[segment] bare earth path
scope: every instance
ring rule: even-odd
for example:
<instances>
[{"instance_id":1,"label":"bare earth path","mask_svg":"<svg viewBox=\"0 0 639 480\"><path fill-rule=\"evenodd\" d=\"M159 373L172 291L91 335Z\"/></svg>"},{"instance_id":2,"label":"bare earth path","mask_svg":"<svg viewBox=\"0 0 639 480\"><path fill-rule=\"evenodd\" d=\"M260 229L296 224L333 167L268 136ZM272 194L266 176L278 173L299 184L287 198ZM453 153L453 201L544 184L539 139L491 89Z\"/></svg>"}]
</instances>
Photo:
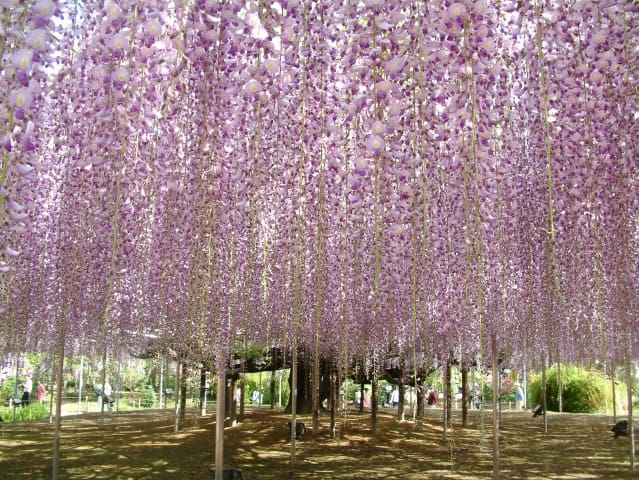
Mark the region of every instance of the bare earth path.
<instances>
[{"instance_id":1,"label":"bare earth path","mask_svg":"<svg viewBox=\"0 0 639 480\"><path fill-rule=\"evenodd\" d=\"M411 422L401 422L392 414L380 414L376 432L371 431L370 416L352 412L338 421L339 438L331 438L328 431L328 418L323 416L320 433L315 437L309 431L297 444L297 464L290 466L290 445L286 427L289 417L276 410L249 410L242 422L225 430L225 465L242 467L244 480L320 479L492 479L492 416L485 412L483 422L478 412L471 412L469 429L460 429L458 416L445 440L440 410L430 411L416 426ZM131 413L106 414L102 420L98 413L63 418L60 480L111 479L123 480L162 479L210 479L209 468L214 465L214 415L198 418L188 416L177 435L173 434L173 414L168 411L147 411ZM529 412L504 412L502 416L500 452L501 479L639 479L639 468L630 470L628 437L613 439L610 430L613 418L599 415L549 414L549 433L544 433L542 418L532 419ZM53 426L45 421L4 425L0 438L0 479L50 479ZM300 417L309 426L310 418Z\"/></svg>"}]
</instances>

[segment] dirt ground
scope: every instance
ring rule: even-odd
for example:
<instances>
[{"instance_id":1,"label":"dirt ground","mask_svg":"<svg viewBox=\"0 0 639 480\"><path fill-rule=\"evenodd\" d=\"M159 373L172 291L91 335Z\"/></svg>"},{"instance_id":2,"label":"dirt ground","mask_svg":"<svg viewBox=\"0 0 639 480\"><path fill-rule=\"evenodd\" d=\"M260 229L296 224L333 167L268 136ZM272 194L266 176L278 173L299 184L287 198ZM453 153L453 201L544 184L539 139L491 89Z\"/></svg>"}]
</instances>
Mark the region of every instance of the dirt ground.
<instances>
[{"instance_id":1,"label":"dirt ground","mask_svg":"<svg viewBox=\"0 0 639 480\"><path fill-rule=\"evenodd\" d=\"M452 429L444 436L441 410L430 410L416 425L411 421L399 421L392 412L380 413L375 431L371 430L370 415L349 412L338 420L338 436L334 438L329 435L329 417L322 417L319 434L306 433L296 444L296 462L291 466L291 448L287 430L288 416L275 409L248 410L242 422L225 429L225 466L241 467L244 480L323 479L492 479L492 413L470 412L469 428L460 428L459 412L455 412ZM210 469L214 464L214 414L197 418L190 413L181 425L180 433L174 434L174 415L166 410L104 414L88 414L62 418L60 480L112 479L125 480L158 479L211 479ZM544 418L532 418L530 412L502 412L500 435L500 479L639 479L639 466L630 469L630 440L627 436L614 439L610 430L613 417L600 415L548 414L548 433L544 433ZM47 421L4 424L0 437L0 479L45 479L51 477L53 426ZM311 426L310 417L302 416L297 420Z\"/></svg>"}]
</instances>

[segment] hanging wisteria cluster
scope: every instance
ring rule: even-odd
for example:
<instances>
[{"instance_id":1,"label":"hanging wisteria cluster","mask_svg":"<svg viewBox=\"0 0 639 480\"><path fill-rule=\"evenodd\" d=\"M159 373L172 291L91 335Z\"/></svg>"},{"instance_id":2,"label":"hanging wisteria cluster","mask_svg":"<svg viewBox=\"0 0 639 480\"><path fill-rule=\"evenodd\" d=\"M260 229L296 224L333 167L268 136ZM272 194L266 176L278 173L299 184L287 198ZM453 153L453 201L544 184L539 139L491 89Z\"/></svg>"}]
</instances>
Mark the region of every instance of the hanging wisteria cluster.
<instances>
[{"instance_id":1,"label":"hanging wisteria cluster","mask_svg":"<svg viewBox=\"0 0 639 480\"><path fill-rule=\"evenodd\" d=\"M639 161L639 6L631 0L414 1L350 0L25 1L1 0L0 151L0 350L47 349L64 340L68 348L141 342L145 334L175 348L224 361L241 340L289 347L295 342L339 355L410 353L432 359L453 355L476 358L495 334L501 349L530 362L549 357L588 362L637 354Z\"/></svg>"}]
</instances>

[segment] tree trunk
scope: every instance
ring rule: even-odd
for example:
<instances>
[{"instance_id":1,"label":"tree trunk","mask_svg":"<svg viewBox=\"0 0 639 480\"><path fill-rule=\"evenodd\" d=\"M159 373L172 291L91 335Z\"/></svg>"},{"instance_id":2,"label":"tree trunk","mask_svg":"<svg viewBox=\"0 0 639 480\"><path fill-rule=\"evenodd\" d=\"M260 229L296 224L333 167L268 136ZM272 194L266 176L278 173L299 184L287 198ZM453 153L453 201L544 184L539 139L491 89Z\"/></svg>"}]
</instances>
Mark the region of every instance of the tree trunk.
<instances>
[{"instance_id":1,"label":"tree trunk","mask_svg":"<svg viewBox=\"0 0 639 480\"><path fill-rule=\"evenodd\" d=\"M206 377L206 371L203 365L200 370L200 384L199 407L199 415L202 416L206 415L206 396L207 392Z\"/></svg>"},{"instance_id":2,"label":"tree trunk","mask_svg":"<svg viewBox=\"0 0 639 480\"><path fill-rule=\"evenodd\" d=\"M217 384L216 407L215 451L215 480L223 480L223 469L224 461L223 457L224 451L224 423L226 380L226 376L223 369L218 373Z\"/></svg>"},{"instance_id":3,"label":"tree trunk","mask_svg":"<svg viewBox=\"0 0 639 480\"><path fill-rule=\"evenodd\" d=\"M179 388L180 384L180 374L181 370L180 365L180 356L178 355L176 366L176 379L175 400L174 411L175 409L174 430L174 434L177 434L179 431L179 421L181 416L180 413L180 407L181 403L179 399L181 392L181 388Z\"/></svg>"},{"instance_id":4,"label":"tree trunk","mask_svg":"<svg viewBox=\"0 0 639 480\"><path fill-rule=\"evenodd\" d=\"M373 370L371 389L372 390L371 394L371 426L373 433L376 429L378 409L378 382L377 369L375 365Z\"/></svg>"},{"instance_id":5,"label":"tree trunk","mask_svg":"<svg viewBox=\"0 0 639 480\"><path fill-rule=\"evenodd\" d=\"M497 343L496 334L493 333L491 341L492 359L492 379L493 397L492 401L493 421L493 479L498 480L500 475L499 450L499 419L497 412L499 401L499 383Z\"/></svg>"},{"instance_id":6,"label":"tree trunk","mask_svg":"<svg viewBox=\"0 0 639 480\"><path fill-rule=\"evenodd\" d=\"M547 410L547 396L546 373L546 358L544 353L542 361L542 403L544 415L544 432L547 433L548 431L548 424L547 417L548 419Z\"/></svg>"},{"instance_id":7,"label":"tree trunk","mask_svg":"<svg viewBox=\"0 0 639 480\"><path fill-rule=\"evenodd\" d=\"M397 387L398 387L398 407L397 405L398 410L397 415L399 420L404 420L405 411L404 410L405 397L404 380L403 373L399 380Z\"/></svg>"},{"instance_id":8,"label":"tree trunk","mask_svg":"<svg viewBox=\"0 0 639 480\"><path fill-rule=\"evenodd\" d=\"M446 361L445 384L445 393L444 397L445 405L445 424L447 429L451 427L452 404L452 396L451 392L452 388L451 381L451 363L450 359Z\"/></svg>"},{"instance_id":9,"label":"tree trunk","mask_svg":"<svg viewBox=\"0 0 639 480\"><path fill-rule=\"evenodd\" d=\"M336 413L338 402L338 393L339 385L337 375L337 371L335 367L331 365L330 372L330 394L329 398L330 400L329 404L330 416L330 434L332 438L336 438Z\"/></svg>"},{"instance_id":10,"label":"tree trunk","mask_svg":"<svg viewBox=\"0 0 639 480\"><path fill-rule=\"evenodd\" d=\"M245 379L243 375L242 377L238 379L239 384L240 388L239 411L239 421L242 421L244 417L245 409Z\"/></svg>"},{"instance_id":11,"label":"tree trunk","mask_svg":"<svg viewBox=\"0 0 639 480\"><path fill-rule=\"evenodd\" d=\"M312 413L313 403L313 386L311 385L312 371L312 361L309 355L302 351L299 351L297 364L297 391L296 414L308 414ZM319 377L320 387L320 394L319 398L320 410L325 410L322 406L322 402L328 398L330 390L330 381L329 362L324 359L320 360L320 373ZM291 396L285 410L287 414L292 412L291 406L292 396ZM293 379L291 374L289 377L289 384L292 392L292 383Z\"/></svg>"},{"instance_id":12,"label":"tree trunk","mask_svg":"<svg viewBox=\"0 0 639 480\"><path fill-rule=\"evenodd\" d=\"M611 368L611 381L612 393L613 415L613 423L617 423L616 404L616 399L615 380L615 376L614 363Z\"/></svg>"},{"instance_id":13,"label":"tree trunk","mask_svg":"<svg viewBox=\"0 0 639 480\"><path fill-rule=\"evenodd\" d=\"M182 371L180 387L181 391L180 396L180 416L181 420L184 420L186 415L187 386L188 366L186 362L182 362Z\"/></svg>"},{"instance_id":14,"label":"tree trunk","mask_svg":"<svg viewBox=\"0 0 639 480\"><path fill-rule=\"evenodd\" d=\"M64 385L64 357L65 347L64 343L65 337L65 325L63 323L58 332L56 342L56 357L54 377L55 379L55 403L56 401L55 413L53 447L52 472L52 480L57 480L59 471L60 459L61 422L61 409ZM18 367L18 360L16 357L16 370Z\"/></svg>"},{"instance_id":15,"label":"tree trunk","mask_svg":"<svg viewBox=\"0 0 639 480\"><path fill-rule=\"evenodd\" d=\"M231 423L235 424L237 420L237 402L236 395L237 375L226 375L225 400L225 413L226 417L230 418Z\"/></svg>"},{"instance_id":16,"label":"tree trunk","mask_svg":"<svg viewBox=\"0 0 639 480\"><path fill-rule=\"evenodd\" d=\"M424 415L424 405L425 401L424 388L423 383L422 385L416 384L416 417L421 419Z\"/></svg>"},{"instance_id":17,"label":"tree trunk","mask_svg":"<svg viewBox=\"0 0 639 480\"><path fill-rule=\"evenodd\" d=\"M557 388L558 396L559 412L562 413L563 411L563 397L562 392L563 388L562 383L561 368L561 364L559 354L556 356L558 357L557 362Z\"/></svg>"},{"instance_id":18,"label":"tree trunk","mask_svg":"<svg viewBox=\"0 0 639 480\"><path fill-rule=\"evenodd\" d=\"M275 409L276 398L276 370L272 370L271 372L270 385L270 407L271 409Z\"/></svg>"},{"instance_id":19,"label":"tree trunk","mask_svg":"<svg viewBox=\"0 0 639 480\"><path fill-rule=\"evenodd\" d=\"M466 365L462 363L461 371L462 379L461 383L462 383L462 426L463 428L467 427L468 413L468 369Z\"/></svg>"}]
</instances>

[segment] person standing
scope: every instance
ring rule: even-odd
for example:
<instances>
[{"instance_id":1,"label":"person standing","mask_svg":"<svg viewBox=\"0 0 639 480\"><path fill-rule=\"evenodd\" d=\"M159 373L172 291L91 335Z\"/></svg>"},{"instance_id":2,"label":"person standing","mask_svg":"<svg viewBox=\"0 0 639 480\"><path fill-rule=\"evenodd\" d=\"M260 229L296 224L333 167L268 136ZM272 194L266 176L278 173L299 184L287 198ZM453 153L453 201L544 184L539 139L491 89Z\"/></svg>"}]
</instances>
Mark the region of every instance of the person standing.
<instances>
[{"instance_id":1,"label":"person standing","mask_svg":"<svg viewBox=\"0 0 639 480\"><path fill-rule=\"evenodd\" d=\"M45 385L40 381L39 380L36 394L37 396L37 400L41 403L45 403L46 401L46 397L47 395Z\"/></svg>"},{"instance_id":2,"label":"person standing","mask_svg":"<svg viewBox=\"0 0 639 480\"><path fill-rule=\"evenodd\" d=\"M438 398L437 399L438 395L436 390L431 388L428 395L427 402L429 408L433 408L436 406Z\"/></svg>"},{"instance_id":3,"label":"person standing","mask_svg":"<svg viewBox=\"0 0 639 480\"><path fill-rule=\"evenodd\" d=\"M364 390L363 403L363 408L366 409L370 409L371 405L371 399L370 397L368 388L365 388Z\"/></svg>"},{"instance_id":4,"label":"person standing","mask_svg":"<svg viewBox=\"0 0 639 480\"><path fill-rule=\"evenodd\" d=\"M516 410L519 411L523 410L524 400L524 392L522 387L518 382L516 385L515 402L516 400Z\"/></svg>"},{"instance_id":5,"label":"person standing","mask_svg":"<svg viewBox=\"0 0 639 480\"><path fill-rule=\"evenodd\" d=\"M112 392L112 388L108 380L105 380L103 391L102 390L103 401L111 412L113 405Z\"/></svg>"},{"instance_id":6,"label":"person standing","mask_svg":"<svg viewBox=\"0 0 639 480\"><path fill-rule=\"evenodd\" d=\"M28 373L22 385L23 393L21 400L21 406L29 406L30 402L31 393L33 385L33 381L31 375Z\"/></svg>"},{"instance_id":7,"label":"person standing","mask_svg":"<svg viewBox=\"0 0 639 480\"><path fill-rule=\"evenodd\" d=\"M399 391L397 386L396 385L391 394L390 401L390 405L393 407L397 407L399 403Z\"/></svg>"}]
</instances>

